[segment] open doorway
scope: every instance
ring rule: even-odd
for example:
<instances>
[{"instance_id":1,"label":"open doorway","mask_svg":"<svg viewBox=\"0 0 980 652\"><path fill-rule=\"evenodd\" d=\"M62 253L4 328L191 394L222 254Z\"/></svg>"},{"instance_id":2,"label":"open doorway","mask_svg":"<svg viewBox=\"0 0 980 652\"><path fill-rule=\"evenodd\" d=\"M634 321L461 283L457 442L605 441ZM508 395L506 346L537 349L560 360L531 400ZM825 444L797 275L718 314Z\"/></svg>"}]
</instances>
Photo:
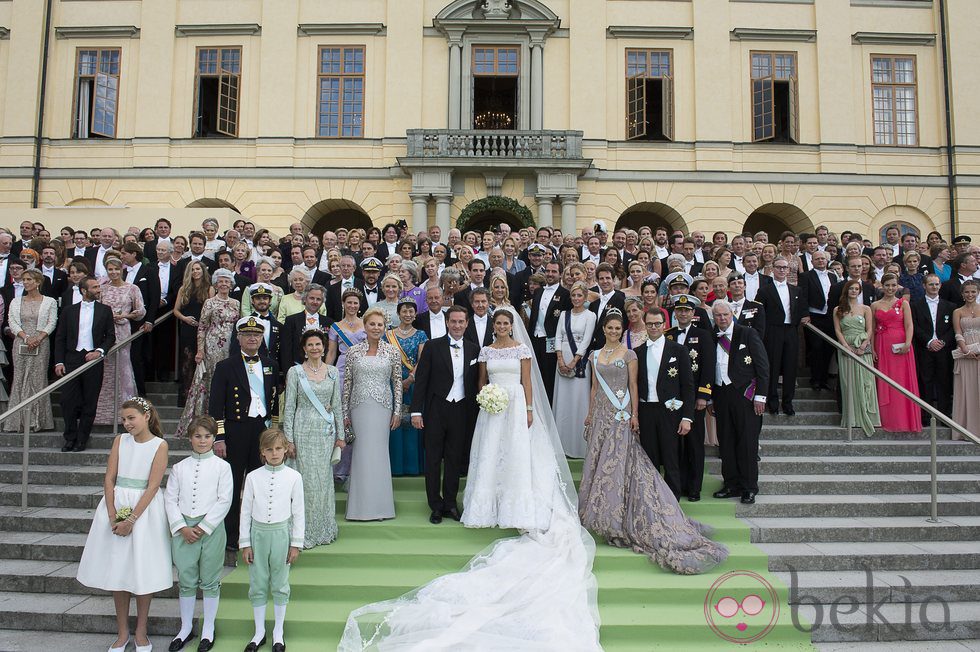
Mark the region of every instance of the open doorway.
<instances>
[{"instance_id":1,"label":"open doorway","mask_svg":"<svg viewBox=\"0 0 980 652\"><path fill-rule=\"evenodd\" d=\"M473 129L512 130L517 126L518 107L517 103L518 91L518 77L488 77L474 77L473 88Z\"/></svg>"}]
</instances>

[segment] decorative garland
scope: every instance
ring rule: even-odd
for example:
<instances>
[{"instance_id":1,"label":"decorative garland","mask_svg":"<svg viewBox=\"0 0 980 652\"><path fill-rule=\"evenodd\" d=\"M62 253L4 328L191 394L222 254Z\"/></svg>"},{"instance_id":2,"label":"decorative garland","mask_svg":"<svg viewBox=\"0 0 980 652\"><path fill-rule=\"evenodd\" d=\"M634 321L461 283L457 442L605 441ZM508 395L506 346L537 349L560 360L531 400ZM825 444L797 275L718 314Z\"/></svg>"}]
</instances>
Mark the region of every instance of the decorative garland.
<instances>
[{"instance_id":1,"label":"decorative garland","mask_svg":"<svg viewBox=\"0 0 980 652\"><path fill-rule=\"evenodd\" d=\"M468 224L476 217L483 213L495 211L505 212L517 218L523 226L535 226L533 215L528 208L512 198L499 196L492 196L476 200L467 205L461 212L456 222L456 228L465 231Z\"/></svg>"}]
</instances>

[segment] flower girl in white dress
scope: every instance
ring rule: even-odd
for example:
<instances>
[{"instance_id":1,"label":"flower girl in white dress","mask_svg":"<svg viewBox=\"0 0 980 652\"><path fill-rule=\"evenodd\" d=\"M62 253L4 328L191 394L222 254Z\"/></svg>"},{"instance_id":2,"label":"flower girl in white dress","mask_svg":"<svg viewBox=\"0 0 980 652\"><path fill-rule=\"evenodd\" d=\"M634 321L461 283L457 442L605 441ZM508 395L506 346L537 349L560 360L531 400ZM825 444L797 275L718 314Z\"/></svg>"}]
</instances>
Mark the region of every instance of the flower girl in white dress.
<instances>
[{"instance_id":1,"label":"flower girl in white dress","mask_svg":"<svg viewBox=\"0 0 980 652\"><path fill-rule=\"evenodd\" d=\"M107 466L104 488L105 494L95 513L77 573L77 580L86 587L112 591L119 635L109 652L125 650L129 642L129 608L131 595L136 595L137 617L135 640L137 652L149 652L152 647L147 636L147 622L152 594L170 588L173 584L170 538L163 497L159 489L168 463L168 446L164 440L157 411L145 398L135 397L123 402L121 415L127 434L118 435L113 444Z\"/></svg>"}]
</instances>

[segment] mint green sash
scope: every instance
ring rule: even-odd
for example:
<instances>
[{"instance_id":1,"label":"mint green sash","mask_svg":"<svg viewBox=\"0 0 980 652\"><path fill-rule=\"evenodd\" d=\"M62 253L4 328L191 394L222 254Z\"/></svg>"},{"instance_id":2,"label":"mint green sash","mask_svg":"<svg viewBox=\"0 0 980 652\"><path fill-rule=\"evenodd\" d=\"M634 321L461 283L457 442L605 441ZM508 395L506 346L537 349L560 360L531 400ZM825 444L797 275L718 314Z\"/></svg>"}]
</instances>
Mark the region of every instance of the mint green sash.
<instances>
[{"instance_id":1,"label":"mint green sash","mask_svg":"<svg viewBox=\"0 0 980 652\"><path fill-rule=\"evenodd\" d=\"M117 476L115 483L115 486L120 488L141 489L146 489L148 485L148 481L144 479L139 479Z\"/></svg>"}]
</instances>

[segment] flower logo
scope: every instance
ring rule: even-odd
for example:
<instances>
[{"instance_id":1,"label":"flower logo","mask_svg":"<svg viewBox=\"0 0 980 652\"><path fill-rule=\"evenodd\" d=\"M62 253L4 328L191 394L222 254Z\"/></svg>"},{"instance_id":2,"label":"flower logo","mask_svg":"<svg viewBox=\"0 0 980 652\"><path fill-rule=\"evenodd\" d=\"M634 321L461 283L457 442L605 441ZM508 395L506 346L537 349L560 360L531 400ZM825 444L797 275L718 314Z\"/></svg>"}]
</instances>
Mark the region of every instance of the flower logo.
<instances>
[{"instance_id":1,"label":"flower logo","mask_svg":"<svg viewBox=\"0 0 980 652\"><path fill-rule=\"evenodd\" d=\"M720 638L738 644L746 644L755 642L765 637L775 626L778 620L780 609L779 597L772 585L765 579L756 573L742 570L735 570L724 574L714 582L707 592L704 604L704 612L707 623Z\"/></svg>"},{"instance_id":2,"label":"flower logo","mask_svg":"<svg viewBox=\"0 0 980 652\"><path fill-rule=\"evenodd\" d=\"M752 364L752 360L751 356L745 356L744 360L745 364Z\"/></svg>"},{"instance_id":3,"label":"flower logo","mask_svg":"<svg viewBox=\"0 0 980 652\"><path fill-rule=\"evenodd\" d=\"M692 359L696 359L697 358L699 354L697 350L692 348L689 352L689 354Z\"/></svg>"},{"instance_id":4,"label":"flower logo","mask_svg":"<svg viewBox=\"0 0 980 652\"><path fill-rule=\"evenodd\" d=\"M668 370L668 376L671 377L676 377L678 372L676 368L672 367L671 366Z\"/></svg>"}]
</instances>

